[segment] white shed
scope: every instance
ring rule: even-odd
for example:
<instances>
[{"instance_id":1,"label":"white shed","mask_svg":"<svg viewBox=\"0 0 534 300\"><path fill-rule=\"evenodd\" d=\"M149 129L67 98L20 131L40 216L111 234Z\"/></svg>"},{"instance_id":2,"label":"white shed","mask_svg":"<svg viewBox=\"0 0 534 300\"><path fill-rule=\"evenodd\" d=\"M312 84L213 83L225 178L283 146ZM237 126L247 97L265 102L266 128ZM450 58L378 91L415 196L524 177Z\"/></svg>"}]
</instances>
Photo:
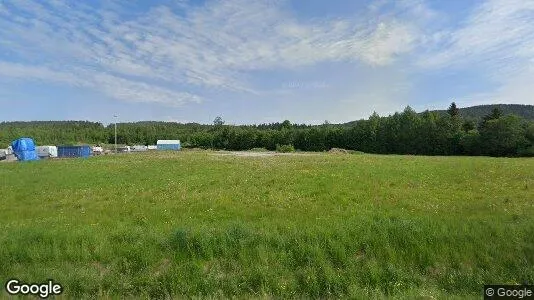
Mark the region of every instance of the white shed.
<instances>
[{"instance_id":1,"label":"white shed","mask_svg":"<svg viewBox=\"0 0 534 300\"><path fill-rule=\"evenodd\" d=\"M178 140L158 140L157 143L157 149L160 150L180 150L181 148L180 141Z\"/></svg>"}]
</instances>

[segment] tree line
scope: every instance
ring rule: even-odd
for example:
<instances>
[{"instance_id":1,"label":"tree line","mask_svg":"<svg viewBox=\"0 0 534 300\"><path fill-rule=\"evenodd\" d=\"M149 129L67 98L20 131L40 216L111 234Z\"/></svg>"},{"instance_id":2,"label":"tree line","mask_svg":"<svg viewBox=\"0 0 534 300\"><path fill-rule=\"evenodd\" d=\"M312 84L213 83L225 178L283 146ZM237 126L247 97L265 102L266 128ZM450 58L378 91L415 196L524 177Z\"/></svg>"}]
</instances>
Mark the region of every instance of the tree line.
<instances>
[{"instance_id":1,"label":"tree line","mask_svg":"<svg viewBox=\"0 0 534 300\"><path fill-rule=\"evenodd\" d=\"M378 154L449 155L529 156L534 156L534 122L512 114L504 114L497 106L488 114L479 120L462 117L454 102L445 113L426 111L422 113L417 113L409 107L392 115L382 117L375 113L368 118L346 124L330 124L326 122L322 125L292 124L288 121L277 123L254 125L226 125L220 116L210 125L192 123L184 124L169 122L152 122L118 123L117 128L118 144L131 144L154 145L158 139L180 139L183 147L211 149L244 150L259 148L273 150L282 145L290 145L300 151L326 151L332 148L340 148ZM75 144L79 143L98 144L114 144L114 123L104 127L102 123L71 121L60 122L50 121L38 122L8 122L0 123L0 147L6 146L14 139L25 136L34 138L38 145Z\"/></svg>"}]
</instances>

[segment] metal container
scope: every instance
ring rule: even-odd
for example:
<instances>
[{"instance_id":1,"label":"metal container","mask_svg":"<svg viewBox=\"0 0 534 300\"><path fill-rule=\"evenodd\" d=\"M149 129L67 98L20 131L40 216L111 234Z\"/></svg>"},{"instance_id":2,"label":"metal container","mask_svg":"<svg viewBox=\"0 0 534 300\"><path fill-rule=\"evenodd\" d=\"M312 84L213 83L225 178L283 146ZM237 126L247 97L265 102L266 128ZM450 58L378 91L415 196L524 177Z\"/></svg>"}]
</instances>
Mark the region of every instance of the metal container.
<instances>
[{"instance_id":1,"label":"metal container","mask_svg":"<svg viewBox=\"0 0 534 300\"><path fill-rule=\"evenodd\" d=\"M58 146L58 157L79 157L86 158L92 155L92 150L90 146L88 145L82 145L80 146Z\"/></svg>"},{"instance_id":2,"label":"metal container","mask_svg":"<svg viewBox=\"0 0 534 300\"><path fill-rule=\"evenodd\" d=\"M181 148L180 141L178 140L158 140L157 143L157 149L160 150L180 150Z\"/></svg>"}]
</instances>

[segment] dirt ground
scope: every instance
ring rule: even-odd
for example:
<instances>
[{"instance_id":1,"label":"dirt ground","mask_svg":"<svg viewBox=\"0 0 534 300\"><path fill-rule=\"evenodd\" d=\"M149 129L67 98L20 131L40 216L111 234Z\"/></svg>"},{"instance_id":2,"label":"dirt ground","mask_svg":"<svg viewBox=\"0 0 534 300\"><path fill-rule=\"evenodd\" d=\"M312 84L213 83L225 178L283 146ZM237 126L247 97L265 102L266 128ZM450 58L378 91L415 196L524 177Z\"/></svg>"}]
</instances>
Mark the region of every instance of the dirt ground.
<instances>
[{"instance_id":1,"label":"dirt ground","mask_svg":"<svg viewBox=\"0 0 534 300\"><path fill-rule=\"evenodd\" d=\"M287 153L280 153L272 151L261 152L251 151L220 151L215 151L209 154L211 155L218 156L226 156L249 157L263 157L286 156L303 156L316 155L320 155L320 153L301 152ZM7 162L16 162L17 160L13 155L9 155L6 160L0 161L0 163ZM165 158L172 157L172 155L167 156L165 155L158 155L158 157ZM66 159L71 159L69 158L56 158L53 160ZM112 155L117 155L113 153L109 153ZM120 155L121 153L117 154Z\"/></svg>"},{"instance_id":2,"label":"dirt ground","mask_svg":"<svg viewBox=\"0 0 534 300\"><path fill-rule=\"evenodd\" d=\"M2 160L0 160L0 163L7 162L13 162L17 161L16 157L12 154L10 154L6 156L6 159Z\"/></svg>"},{"instance_id":3,"label":"dirt ground","mask_svg":"<svg viewBox=\"0 0 534 300\"><path fill-rule=\"evenodd\" d=\"M271 151L265 152L243 151L217 151L210 155L225 156L230 156L251 157L262 157L283 156L308 155L319 155L319 153L297 153L299 152L291 153L280 153Z\"/></svg>"}]
</instances>

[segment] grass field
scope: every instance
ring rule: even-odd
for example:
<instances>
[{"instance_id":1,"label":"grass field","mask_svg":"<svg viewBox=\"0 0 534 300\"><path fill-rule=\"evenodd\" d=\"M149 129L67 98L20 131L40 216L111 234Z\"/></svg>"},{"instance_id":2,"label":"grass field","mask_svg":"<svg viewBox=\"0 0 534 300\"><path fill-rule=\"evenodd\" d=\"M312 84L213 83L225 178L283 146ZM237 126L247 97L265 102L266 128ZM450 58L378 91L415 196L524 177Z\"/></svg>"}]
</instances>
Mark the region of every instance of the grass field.
<instances>
[{"instance_id":1,"label":"grass field","mask_svg":"<svg viewBox=\"0 0 534 300\"><path fill-rule=\"evenodd\" d=\"M0 281L15 277L27 282L44 281L51 278L62 284L68 297L129 297L296 298L306 297L401 298L481 298L483 283L534 283L534 159L517 159L473 157L431 157L327 154L254 157L221 156L209 151L194 152L115 155L78 159L0 164Z\"/></svg>"}]
</instances>

